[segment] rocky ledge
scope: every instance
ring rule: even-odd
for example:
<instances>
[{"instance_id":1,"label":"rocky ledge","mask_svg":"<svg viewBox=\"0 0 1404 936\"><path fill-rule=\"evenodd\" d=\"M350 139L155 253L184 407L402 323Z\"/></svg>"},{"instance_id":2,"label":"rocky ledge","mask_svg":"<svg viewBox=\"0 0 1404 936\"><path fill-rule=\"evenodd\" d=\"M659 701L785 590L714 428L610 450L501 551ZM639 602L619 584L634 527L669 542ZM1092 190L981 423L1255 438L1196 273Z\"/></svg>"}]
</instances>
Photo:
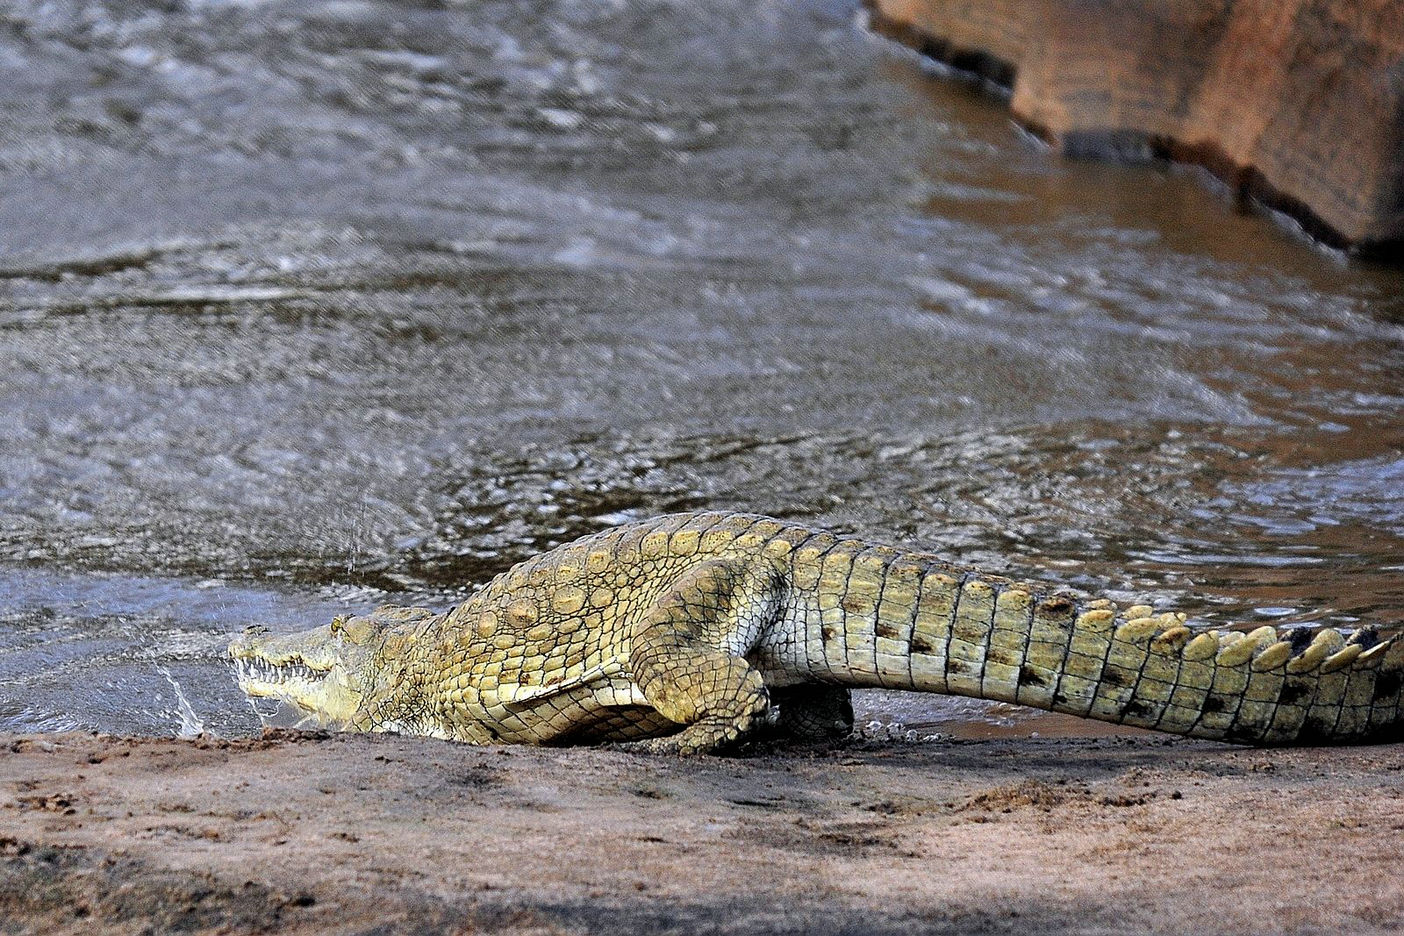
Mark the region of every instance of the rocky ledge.
<instances>
[{"instance_id":1,"label":"rocky ledge","mask_svg":"<svg viewBox=\"0 0 1404 936\"><path fill-rule=\"evenodd\" d=\"M1397 255L1404 242L1404 4L1394 0L1083 0L867 0L875 29L959 68L974 71L1011 89L1010 105L1017 119L1069 155L1176 160L1204 165L1225 181L1236 194L1286 212L1325 243L1362 252Z\"/></svg>"}]
</instances>

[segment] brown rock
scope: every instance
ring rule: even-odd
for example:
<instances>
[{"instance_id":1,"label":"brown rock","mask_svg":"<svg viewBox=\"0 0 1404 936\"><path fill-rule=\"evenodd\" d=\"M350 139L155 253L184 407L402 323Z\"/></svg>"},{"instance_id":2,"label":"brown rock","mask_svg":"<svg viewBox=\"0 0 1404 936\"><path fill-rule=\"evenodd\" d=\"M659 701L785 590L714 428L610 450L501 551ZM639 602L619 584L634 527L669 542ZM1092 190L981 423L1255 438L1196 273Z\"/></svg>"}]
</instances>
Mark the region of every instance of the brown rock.
<instances>
[{"instance_id":1,"label":"brown rock","mask_svg":"<svg viewBox=\"0 0 1404 936\"><path fill-rule=\"evenodd\" d=\"M1165 157L1206 165L1239 192L1291 213L1315 235L1335 245L1373 249L1396 245L1404 236L1404 4L1398 0L1133 0L1093 2L1038 0L869 0L875 28L942 60L1012 86L1011 109L1019 120L1072 156Z\"/></svg>"}]
</instances>

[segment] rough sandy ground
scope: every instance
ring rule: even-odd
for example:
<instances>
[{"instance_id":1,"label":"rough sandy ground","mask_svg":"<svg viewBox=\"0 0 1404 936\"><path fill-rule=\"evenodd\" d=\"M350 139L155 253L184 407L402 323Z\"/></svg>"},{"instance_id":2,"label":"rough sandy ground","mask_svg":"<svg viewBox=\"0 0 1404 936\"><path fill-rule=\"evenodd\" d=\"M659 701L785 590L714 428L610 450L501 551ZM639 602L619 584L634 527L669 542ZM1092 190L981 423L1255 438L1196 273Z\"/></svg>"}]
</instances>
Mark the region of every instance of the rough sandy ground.
<instances>
[{"instance_id":1,"label":"rough sandy ground","mask_svg":"<svg viewBox=\"0 0 1404 936\"><path fill-rule=\"evenodd\" d=\"M121 739L76 734L0 737L0 932L561 933L803 933L1398 932L1404 920L1404 747L1262 751L1155 737L854 743L819 749L765 749L737 758L663 759L592 749L475 748L412 738L274 732L250 741Z\"/></svg>"}]
</instances>

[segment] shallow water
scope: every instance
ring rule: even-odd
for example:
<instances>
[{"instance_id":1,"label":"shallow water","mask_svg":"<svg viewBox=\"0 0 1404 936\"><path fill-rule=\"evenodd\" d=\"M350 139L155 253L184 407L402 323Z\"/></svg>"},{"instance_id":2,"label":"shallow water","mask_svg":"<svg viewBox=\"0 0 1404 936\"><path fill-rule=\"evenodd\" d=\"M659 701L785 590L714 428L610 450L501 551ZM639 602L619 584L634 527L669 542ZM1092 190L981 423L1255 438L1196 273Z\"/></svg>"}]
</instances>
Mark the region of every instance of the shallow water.
<instances>
[{"instance_id":1,"label":"shallow water","mask_svg":"<svg viewBox=\"0 0 1404 936\"><path fill-rule=\"evenodd\" d=\"M923 547L1000 572L1169 602L1215 623L1289 620L1398 623L1404 602L1404 275L1316 250L1275 218L1240 211L1194 171L1066 162L1018 132L995 93L932 71L907 51L866 33L852 3L630 0L304 3L191 2L0 4L0 465L0 728L236 733L259 724L219 659L226 636L255 621L289 631L391 599L446 606L513 561L606 524L699 506L766 512ZM948 700L868 696L862 717L926 724L1013 716Z\"/></svg>"}]
</instances>

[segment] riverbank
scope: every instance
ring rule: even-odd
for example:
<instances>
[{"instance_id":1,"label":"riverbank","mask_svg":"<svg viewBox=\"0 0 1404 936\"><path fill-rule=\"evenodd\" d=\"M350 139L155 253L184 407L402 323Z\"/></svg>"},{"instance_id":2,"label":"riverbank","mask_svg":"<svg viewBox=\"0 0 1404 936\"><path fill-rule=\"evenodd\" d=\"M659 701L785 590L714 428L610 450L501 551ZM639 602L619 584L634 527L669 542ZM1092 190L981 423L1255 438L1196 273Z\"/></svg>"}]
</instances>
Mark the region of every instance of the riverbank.
<instances>
[{"instance_id":1,"label":"riverbank","mask_svg":"<svg viewBox=\"0 0 1404 936\"><path fill-rule=\"evenodd\" d=\"M1404 213L1401 209L1400 104L1404 88L1396 77L1404 54L1404 9L1386 0L1358 0L1333 4L1272 0L1187 0L1098 4L1007 2L972 4L958 0L867 0L876 29L931 56L1010 88L1010 111L1026 127L1070 155L1140 161L1163 158L1204 166L1237 195L1285 212L1314 237L1333 245L1397 260L1404 237Z\"/></svg>"},{"instance_id":2,"label":"riverbank","mask_svg":"<svg viewBox=\"0 0 1404 936\"><path fill-rule=\"evenodd\" d=\"M738 758L649 758L596 749L477 748L413 738L271 732L261 739L189 741L55 734L0 737L0 933L254 932L333 933L820 933L1387 932L1404 927L1404 746L1261 751L1157 736L854 743L810 750L760 750Z\"/></svg>"}]
</instances>

